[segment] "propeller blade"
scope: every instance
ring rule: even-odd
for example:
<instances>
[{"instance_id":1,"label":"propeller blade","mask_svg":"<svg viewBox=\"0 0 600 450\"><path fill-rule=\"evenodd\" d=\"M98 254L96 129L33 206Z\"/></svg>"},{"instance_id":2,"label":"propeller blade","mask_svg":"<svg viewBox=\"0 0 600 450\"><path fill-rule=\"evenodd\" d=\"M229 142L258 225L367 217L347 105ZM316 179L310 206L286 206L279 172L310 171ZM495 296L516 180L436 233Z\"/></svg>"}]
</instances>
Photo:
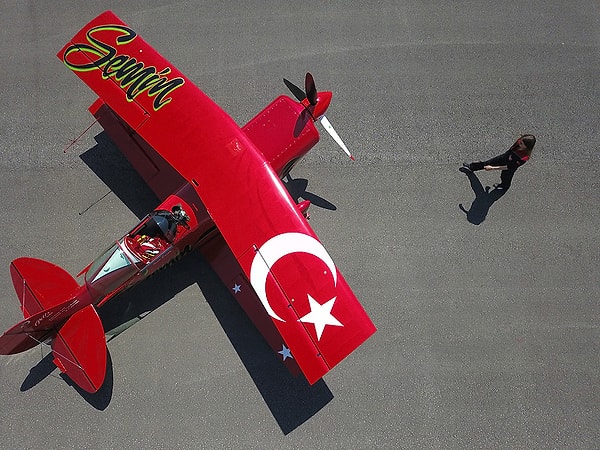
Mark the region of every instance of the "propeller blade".
<instances>
[{"instance_id":1,"label":"propeller blade","mask_svg":"<svg viewBox=\"0 0 600 450\"><path fill-rule=\"evenodd\" d=\"M316 105L317 101L317 92L313 76L310 72L307 72L305 78L305 89L306 95L311 105Z\"/></svg>"},{"instance_id":2,"label":"propeller blade","mask_svg":"<svg viewBox=\"0 0 600 450\"><path fill-rule=\"evenodd\" d=\"M320 119L321 124L325 129L342 149L346 153L350 159L354 161L355 159L351 154L346 146L327 118L323 115Z\"/></svg>"},{"instance_id":3,"label":"propeller blade","mask_svg":"<svg viewBox=\"0 0 600 450\"><path fill-rule=\"evenodd\" d=\"M297 100L301 101L308 97L306 95L302 89L295 85L287 79L283 78L284 83L296 98Z\"/></svg>"}]
</instances>

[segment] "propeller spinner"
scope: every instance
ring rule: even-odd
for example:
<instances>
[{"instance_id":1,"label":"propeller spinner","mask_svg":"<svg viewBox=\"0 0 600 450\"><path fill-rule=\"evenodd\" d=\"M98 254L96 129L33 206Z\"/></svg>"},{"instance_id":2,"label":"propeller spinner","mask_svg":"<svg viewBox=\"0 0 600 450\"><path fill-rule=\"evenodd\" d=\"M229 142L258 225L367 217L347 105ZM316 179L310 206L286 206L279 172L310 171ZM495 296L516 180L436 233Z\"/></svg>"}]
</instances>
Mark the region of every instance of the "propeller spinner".
<instances>
[{"instance_id":1,"label":"propeller spinner","mask_svg":"<svg viewBox=\"0 0 600 450\"><path fill-rule=\"evenodd\" d=\"M307 72L305 78L305 90L303 90L285 78L283 79L284 83L296 98L306 109L311 115L315 121L319 120L321 124L329 134L348 156L351 160L355 160L349 150L324 114L330 103L332 95L330 91L318 92L316 89L314 79L311 73Z\"/></svg>"}]
</instances>

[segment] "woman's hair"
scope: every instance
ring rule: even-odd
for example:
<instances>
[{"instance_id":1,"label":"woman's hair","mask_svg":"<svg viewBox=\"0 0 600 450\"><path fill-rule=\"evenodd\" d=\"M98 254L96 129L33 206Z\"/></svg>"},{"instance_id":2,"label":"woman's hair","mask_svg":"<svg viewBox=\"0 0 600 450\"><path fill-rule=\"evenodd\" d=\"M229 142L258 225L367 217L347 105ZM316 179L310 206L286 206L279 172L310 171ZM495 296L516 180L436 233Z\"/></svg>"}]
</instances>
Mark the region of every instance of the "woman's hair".
<instances>
[{"instance_id":1,"label":"woman's hair","mask_svg":"<svg viewBox=\"0 0 600 450\"><path fill-rule=\"evenodd\" d=\"M531 153L535 144L535 136L532 134L523 134L520 138L523 143L527 148L526 152L528 156L531 156Z\"/></svg>"},{"instance_id":2,"label":"woman's hair","mask_svg":"<svg viewBox=\"0 0 600 450\"><path fill-rule=\"evenodd\" d=\"M516 147L517 147L517 142L520 140L525 146L526 147L525 152L526 155L530 156L535 145L536 141L536 139L534 135L530 134L524 134L519 137L519 138L511 148L512 149Z\"/></svg>"}]
</instances>

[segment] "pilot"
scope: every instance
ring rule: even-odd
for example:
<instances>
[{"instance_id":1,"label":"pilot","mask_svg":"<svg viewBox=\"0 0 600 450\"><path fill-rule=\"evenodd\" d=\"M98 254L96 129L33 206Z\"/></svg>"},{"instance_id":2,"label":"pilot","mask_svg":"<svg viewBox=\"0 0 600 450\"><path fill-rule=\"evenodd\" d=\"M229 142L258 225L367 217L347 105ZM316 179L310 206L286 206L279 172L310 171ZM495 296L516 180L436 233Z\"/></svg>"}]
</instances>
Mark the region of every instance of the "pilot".
<instances>
[{"instance_id":1,"label":"pilot","mask_svg":"<svg viewBox=\"0 0 600 450\"><path fill-rule=\"evenodd\" d=\"M162 210L156 211L143 227L136 234L135 241L140 252L146 259L150 259L158 254L174 241L179 224L189 230L188 222L189 217L182 208L181 205L176 205L170 211L166 210Z\"/></svg>"},{"instance_id":2,"label":"pilot","mask_svg":"<svg viewBox=\"0 0 600 450\"><path fill-rule=\"evenodd\" d=\"M161 230L166 239L170 242L174 240L179 224L188 230L190 228L187 222L189 221L189 217L180 205L176 205L172 207L171 211L159 211L154 219Z\"/></svg>"},{"instance_id":3,"label":"pilot","mask_svg":"<svg viewBox=\"0 0 600 450\"><path fill-rule=\"evenodd\" d=\"M183 226L188 229L189 229L189 224L188 226L187 222L190 218L189 217L183 209L181 205L176 205L172 207L171 212L172 219L178 224Z\"/></svg>"}]
</instances>

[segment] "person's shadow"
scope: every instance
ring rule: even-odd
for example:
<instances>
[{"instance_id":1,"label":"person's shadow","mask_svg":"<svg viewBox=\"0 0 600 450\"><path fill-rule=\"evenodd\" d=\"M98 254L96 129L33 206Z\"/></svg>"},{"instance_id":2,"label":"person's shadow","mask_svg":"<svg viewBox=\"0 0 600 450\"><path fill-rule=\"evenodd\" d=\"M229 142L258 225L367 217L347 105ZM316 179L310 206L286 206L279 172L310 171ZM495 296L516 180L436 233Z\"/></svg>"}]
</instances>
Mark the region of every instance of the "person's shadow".
<instances>
[{"instance_id":1,"label":"person's shadow","mask_svg":"<svg viewBox=\"0 0 600 450\"><path fill-rule=\"evenodd\" d=\"M490 191L490 185L484 188L477 176L471 172L465 173L468 177L473 191L476 196L471 205L469 210L465 209L462 203L458 207L465 213L469 222L475 225L479 225L485 220L491 205L506 193L505 189L496 188Z\"/></svg>"}]
</instances>

